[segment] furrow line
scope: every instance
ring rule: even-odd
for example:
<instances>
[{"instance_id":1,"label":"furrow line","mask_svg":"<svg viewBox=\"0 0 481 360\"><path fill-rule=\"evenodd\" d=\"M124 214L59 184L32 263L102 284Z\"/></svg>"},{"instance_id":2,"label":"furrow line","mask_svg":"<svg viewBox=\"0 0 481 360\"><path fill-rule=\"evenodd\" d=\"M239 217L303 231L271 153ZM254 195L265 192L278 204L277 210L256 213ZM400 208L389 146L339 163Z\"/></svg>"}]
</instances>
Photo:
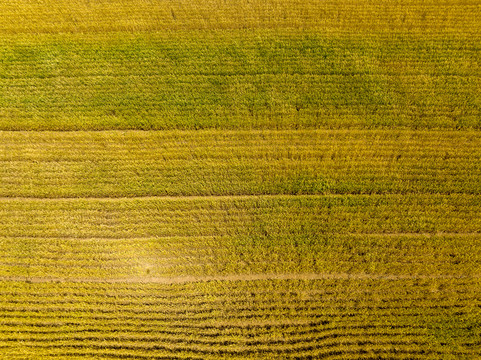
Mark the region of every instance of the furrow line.
<instances>
[{"instance_id":1,"label":"furrow line","mask_svg":"<svg viewBox=\"0 0 481 360\"><path fill-rule=\"evenodd\" d=\"M407 274L403 275L385 274L349 273L283 273L278 274L238 274L219 276L187 276L165 277L131 277L111 279L83 278L66 278L44 277L12 276L0 276L0 282L7 282L47 283L132 283L161 284L176 284L206 282L230 282L247 281L270 280L327 280L332 279L377 280L395 280L418 279L481 279L481 274L472 276L450 275L411 275Z\"/></svg>"}]
</instances>

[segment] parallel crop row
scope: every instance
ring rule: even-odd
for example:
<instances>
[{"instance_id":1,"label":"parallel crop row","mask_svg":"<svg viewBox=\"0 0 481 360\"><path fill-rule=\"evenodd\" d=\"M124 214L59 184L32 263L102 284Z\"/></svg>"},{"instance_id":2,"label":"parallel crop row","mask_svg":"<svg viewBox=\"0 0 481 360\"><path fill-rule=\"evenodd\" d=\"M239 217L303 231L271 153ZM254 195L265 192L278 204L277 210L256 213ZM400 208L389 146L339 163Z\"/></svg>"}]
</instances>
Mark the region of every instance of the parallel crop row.
<instances>
[{"instance_id":1,"label":"parallel crop row","mask_svg":"<svg viewBox=\"0 0 481 360\"><path fill-rule=\"evenodd\" d=\"M205 128L235 129L314 128L411 128L480 129L480 105L478 96L480 85L480 37L465 33L451 34L443 30L437 35L412 33L330 34L297 30L261 30L200 32L146 33L107 35L103 34L15 36L0 41L0 130L192 129Z\"/></svg>"},{"instance_id":2,"label":"parallel crop row","mask_svg":"<svg viewBox=\"0 0 481 360\"><path fill-rule=\"evenodd\" d=\"M142 281L156 281L159 277L172 276L195 276L225 279L243 274L254 276L260 273L281 274L323 274L327 277L345 277L349 274L370 274L375 277L407 277L418 276L432 278L463 278L481 272L481 258L477 250L481 235L477 234L427 235L423 234L397 235L370 234L347 235L318 234L314 233L293 235L289 231L272 236L266 236L263 231L243 236L167 237L133 238L129 239L115 238L91 238L79 239L74 237L60 238L0 238L0 277L37 281L63 279L92 279L96 281L117 281L122 279ZM176 303L179 307L181 301L177 298ZM182 277L177 281L184 281Z\"/></svg>"},{"instance_id":3,"label":"parallel crop row","mask_svg":"<svg viewBox=\"0 0 481 360\"><path fill-rule=\"evenodd\" d=\"M456 327L457 335L450 338L449 347L455 346L459 356L479 356L479 327L475 325L480 303L475 298L477 281L456 282L442 278L435 282L422 280L354 280L293 281L279 280L193 283L180 285L137 284L128 286L122 284L68 283L31 284L19 282L4 282L1 297L33 291L39 295L45 294L44 302L25 304L12 302L8 305L1 305L0 346L6 355L13 344L19 344L25 353L35 350L37 354L87 357L91 354L120 356L124 353L134 357L151 356L179 358L193 356L206 358L225 357L235 358L284 357L289 355L306 357L332 354L362 358L362 354L382 353L389 358L403 358L410 354L434 354L441 357L451 353L443 342L444 335ZM154 304L148 299L154 294L160 296L173 291L181 293L185 304L178 308L175 302ZM61 304L47 293L63 291L71 303ZM451 323L445 323L447 314L456 314ZM133 296L134 304L123 302ZM401 292L397 300L391 295ZM466 301L456 301L460 296ZM451 295L445 298L446 291Z\"/></svg>"},{"instance_id":4,"label":"parallel crop row","mask_svg":"<svg viewBox=\"0 0 481 360\"><path fill-rule=\"evenodd\" d=\"M0 134L0 187L0 196L55 197L103 197L181 195L313 194L433 193L458 193L481 194L481 140L476 132L436 132L390 131L383 130L369 131L246 131L240 132L216 130L201 131L137 132L21 133L4 133Z\"/></svg>"},{"instance_id":5,"label":"parallel crop row","mask_svg":"<svg viewBox=\"0 0 481 360\"><path fill-rule=\"evenodd\" d=\"M481 205L477 195L378 195L300 196L195 198L95 199L65 199L61 200L25 199L2 200L0 212L0 229L5 237L28 237L121 238L180 236L260 236L273 239L285 235L308 238L317 234L354 233L479 233Z\"/></svg>"}]
</instances>

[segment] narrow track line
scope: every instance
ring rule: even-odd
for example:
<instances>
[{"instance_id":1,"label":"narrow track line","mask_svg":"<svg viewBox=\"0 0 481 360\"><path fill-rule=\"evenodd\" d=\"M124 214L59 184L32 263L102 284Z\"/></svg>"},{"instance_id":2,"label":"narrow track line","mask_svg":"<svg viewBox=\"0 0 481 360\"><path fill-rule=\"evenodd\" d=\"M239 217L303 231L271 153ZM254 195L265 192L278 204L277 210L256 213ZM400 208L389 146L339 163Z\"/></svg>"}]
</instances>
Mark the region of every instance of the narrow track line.
<instances>
[{"instance_id":1,"label":"narrow track line","mask_svg":"<svg viewBox=\"0 0 481 360\"><path fill-rule=\"evenodd\" d=\"M95 241L141 241L161 239L176 239L180 240L185 239L221 239L232 238L227 235L177 235L164 235L142 236L122 237L82 236L52 236L48 235L42 236L31 235L31 236L22 235L0 236L0 239L37 240L64 240ZM481 236L481 232L461 232L457 233L453 232L435 232L431 233L425 232L421 232L411 233L407 232L401 233L402 232L392 233L379 232L377 233L335 233L323 234L319 237L327 236L344 237L437 237L441 236L458 237L474 237Z\"/></svg>"},{"instance_id":2,"label":"narrow track line","mask_svg":"<svg viewBox=\"0 0 481 360\"><path fill-rule=\"evenodd\" d=\"M243 274L212 276L186 276L164 277L132 277L112 279L86 278L71 278L39 277L5 276L0 277L0 282L16 282L39 283L107 283L111 284L120 283L140 283L163 284L177 284L201 282L222 282L272 280L344 280L394 280L417 279L481 279L481 275L473 276L433 275L417 275L371 274L357 273L353 274L345 273L286 273L282 274Z\"/></svg>"},{"instance_id":3,"label":"narrow track line","mask_svg":"<svg viewBox=\"0 0 481 360\"><path fill-rule=\"evenodd\" d=\"M0 202L19 201L43 201L47 202L62 201L109 201L113 202L124 201L147 200L165 200L169 201L202 200L223 200L230 199L234 200L257 199L282 198L288 199L311 198L333 198L354 197L361 198L384 197L388 196L397 197L420 195L423 196L446 197L464 196L467 197L475 197L479 195L475 193L417 193L414 192L410 193L381 193L365 194L343 193L311 194L246 194L214 195L159 195L137 196L100 197L90 196L51 197L19 196L0 196Z\"/></svg>"},{"instance_id":4,"label":"narrow track line","mask_svg":"<svg viewBox=\"0 0 481 360\"><path fill-rule=\"evenodd\" d=\"M40 197L18 196L14 196L10 197L6 196L0 197L0 201L58 201L83 201L87 200L102 201L123 201L146 200L166 200L171 201L194 200L208 199L211 200L234 199L271 198L293 198L338 197L349 196L349 194L303 194L299 195L287 194L245 194L241 195L178 195L180 196L164 195L134 196L128 197L124 196L116 197L91 197L87 196L79 197ZM370 195L353 195L356 196L372 196ZM402 195L400 194L388 194L391 195Z\"/></svg>"},{"instance_id":5,"label":"narrow track line","mask_svg":"<svg viewBox=\"0 0 481 360\"><path fill-rule=\"evenodd\" d=\"M374 128L363 128L363 127L348 129L344 128L314 127L307 127L300 129L285 129L265 128L251 129L247 128L233 129L211 128L196 129L180 128L168 128L164 129L158 128L151 129L133 128L113 128L91 129L74 128L68 129L0 129L0 136L4 134L24 134L41 133L39 134L54 133L58 134L67 133L75 133L79 134L84 133L138 133L142 134L147 133L160 133L164 134L181 133L206 134L206 133L241 134L245 133L252 134L274 133L278 134L283 133L289 134L296 133L309 133L313 132L324 133L392 133L393 129ZM432 128L425 128L418 130L407 127L403 127L399 126L394 129L396 132L405 133L450 133L454 134L473 133L479 133L481 130L476 128L470 129ZM470 77L481 77L481 75L472 74L466 75L459 74L453 75L447 75L447 76L459 77L463 78ZM413 77L423 75L424 73L418 74L409 74ZM439 75L434 74L433 76L441 77L446 75Z\"/></svg>"}]
</instances>

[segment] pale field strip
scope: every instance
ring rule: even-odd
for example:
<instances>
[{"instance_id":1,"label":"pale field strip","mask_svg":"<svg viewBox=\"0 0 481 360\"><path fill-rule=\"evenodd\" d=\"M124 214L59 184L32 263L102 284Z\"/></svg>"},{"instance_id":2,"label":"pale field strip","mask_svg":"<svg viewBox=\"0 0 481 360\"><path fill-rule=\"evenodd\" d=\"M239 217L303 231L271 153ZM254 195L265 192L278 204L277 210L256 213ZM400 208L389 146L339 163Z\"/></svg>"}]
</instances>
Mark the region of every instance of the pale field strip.
<instances>
[{"instance_id":1,"label":"pale field strip","mask_svg":"<svg viewBox=\"0 0 481 360\"><path fill-rule=\"evenodd\" d=\"M128 235L134 237L176 235L225 235L246 234L250 231L271 234L293 231L308 231L324 233L397 233L401 232L438 233L468 233L479 232L479 213L480 205L477 195L454 194L450 195L375 195L367 196L349 195L334 197L315 196L279 197L216 200L207 198L174 200L156 199L96 200L84 199L48 201L33 199L2 202L0 223L5 235L37 236L42 235L68 237L77 234L82 237L120 237Z\"/></svg>"},{"instance_id":2,"label":"pale field strip","mask_svg":"<svg viewBox=\"0 0 481 360\"><path fill-rule=\"evenodd\" d=\"M115 31L133 32L187 29L298 28L307 29L324 29L342 32L364 31L369 33L373 31L392 31L397 29L421 32L463 32L476 34L475 27L480 24L477 16L481 11L481 7L477 1L461 1L455 0L422 2L410 0L396 2L388 1L333 1L299 0L239 1L234 3L217 0L204 0L193 2L163 1L158 2L130 0L116 1L99 1L92 3L86 0L70 1L62 0L51 2L22 0L2 2L0 10L4 16L0 22L0 32L5 34L24 33L58 33L87 32L91 33Z\"/></svg>"},{"instance_id":3,"label":"pale field strip","mask_svg":"<svg viewBox=\"0 0 481 360\"><path fill-rule=\"evenodd\" d=\"M255 276L266 273L281 274L314 272L319 274L358 273L366 272L378 276L434 276L476 277L481 263L476 249L479 238L479 203L475 195L416 195L410 196L374 195L354 196L300 196L224 198L124 199L10 200L3 202L0 223L3 234L0 245L5 255L0 258L0 274L5 277L29 279L44 278L46 274L55 279L101 278L125 281L132 279L167 279L181 276L220 277L232 274Z\"/></svg>"},{"instance_id":4,"label":"pale field strip","mask_svg":"<svg viewBox=\"0 0 481 360\"><path fill-rule=\"evenodd\" d=\"M100 132L1 132L0 198L5 201L7 197L18 198L86 198L97 199L105 197L146 199L158 196L168 200L175 196L188 196L194 200L198 196L211 196L232 195L234 199L249 195L369 194L452 193L479 194L481 190L481 145L477 131L425 131L417 132L409 130L369 130L225 131L219 130L177 131L161 132L118 131Z\"/></svg>"}]
</instances>

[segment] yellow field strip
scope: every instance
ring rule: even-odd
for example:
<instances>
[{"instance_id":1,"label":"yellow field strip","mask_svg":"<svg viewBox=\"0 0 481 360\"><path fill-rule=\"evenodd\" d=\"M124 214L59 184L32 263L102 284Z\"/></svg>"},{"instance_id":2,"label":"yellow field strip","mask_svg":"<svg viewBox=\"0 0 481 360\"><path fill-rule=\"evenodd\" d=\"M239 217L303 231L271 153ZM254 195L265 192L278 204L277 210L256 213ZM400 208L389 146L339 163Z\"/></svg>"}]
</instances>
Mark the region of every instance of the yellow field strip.
<instances>
[{"instance_id":1,"label":"yellow field strip","mask_svg":"<svg viewBox=\"0 0 481 360\"><path fill-rule=\"evenodd\" d=\"M36 240L42 239L47 240L64 240L87 241L105 241L109 242L122 241L162 240L170 239L181 244L192 237L187 236L175 235L134 237L96 237L88 236L84 237L76 236L46 236L20 235L19 236L11 235L7 237L0 236L0 240L13 240L11 239ZM390 232L381 232L357 233L353 232L351 233L343 233L343 235L351 237L361 237L365 238L374 237L374 238L379 237L388 238L392 237L396 238L409 237L425 238L442 237L476 237L481 236L481 232ZM195 239L211 239L215 238L215 235L195 235Z\"/></svg>"},{"instance_id":2,"label":"yellow field strip","mask_svg":"<svg viewBox=\"0 0 481 360\"><path fill-rule=\"evenodd\" d=\"M406 0L394 2L385 0L377 1L330 0L321 2L314 0L259 0L228 2L220 0L203 0L192 2L181 2L173 0L155 1L124 0L91 2L87 0L77 0L35 1L19 0L2 2L0 11L3 15L0 25L0 32L5 34L26 33L75 33L82 32L95 33L124 31L128 32L214 29L285 28L336 31L362 31L366 33L399 30L421 32L449 32L470 31L475 34L475 27L479 22L477 16L481 11L479 2L450 0L440 1L426 1Z\"/></svg>"},{"instance_id":3,"label":"yellow field strip","mask_svg":"<svg viewBox=\"0 0 481 360\"><path fill-rule=\"evenodd\" d=\"M215 200L248 200L277 198L280 199L295 199L300 197L305 198L321 198L319 197L331 198L342 197L346 195L338 194L305 194L301 195L283 194L244 194L242 195L187 195L171 196L167 195L133 196L126 197L120 196L91 197L87 196L57 197L40 197L22 196L0 197L0 202L19 202L24 201L57 202L69 202L89 200L93 201L120 202L132 200L143 200L147 201L152 200L163 200L171 202L181 201ZM395 194L385 194L388 195L397 195ZM370 195L363 195L367 197Z\"/></svg>"},{"instance_id":4,"label":"yellow field strip","mask_svg":"<svg viewBox=\"0 0 481 360\"><path fill-rule=\"evenodd\" d=\"M112 198L126 198L174 200L177 196L194 200L204 196L219 200L224 194L240 200L245 196L335 194L481 194L481 139L476 131L422 131L352 130L240 131L206 130L192 131L142 132L138 131L80 132L0 132L0 184L0 202L12 198L87 198L91 199Z\"/></svg>"}]
</instances>

